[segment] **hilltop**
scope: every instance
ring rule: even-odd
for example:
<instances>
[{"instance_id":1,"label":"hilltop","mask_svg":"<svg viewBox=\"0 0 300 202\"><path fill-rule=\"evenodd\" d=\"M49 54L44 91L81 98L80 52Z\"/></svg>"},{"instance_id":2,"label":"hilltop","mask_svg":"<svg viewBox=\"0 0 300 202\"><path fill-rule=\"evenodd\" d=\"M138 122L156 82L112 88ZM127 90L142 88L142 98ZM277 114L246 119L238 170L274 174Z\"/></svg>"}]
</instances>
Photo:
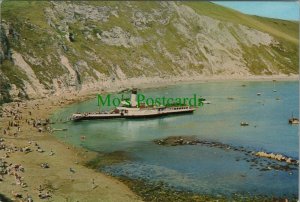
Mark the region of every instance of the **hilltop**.
<instances>
[{"instance_id":1,"label":"hilltop","mask_svg":"<svg viewBox=\"0 0 300 202\"><path fill-rule=\"evenodd\" d=\"M143 81L156 81L175 77L192 78L199 76L207 78L214 76L237 77L279 75L295 75L299 73L298 64L298 22L273 19L247 15L209 2L137 2L110 2L84 1L80 2L16 1L3 1L1 11L2 20L0 42L0 82L1 88L0 103L12 101L18 99L28 99L79 91L100 87L107 87L114 82L125 83L130 80Z\"/></svg>"}]
</instances>

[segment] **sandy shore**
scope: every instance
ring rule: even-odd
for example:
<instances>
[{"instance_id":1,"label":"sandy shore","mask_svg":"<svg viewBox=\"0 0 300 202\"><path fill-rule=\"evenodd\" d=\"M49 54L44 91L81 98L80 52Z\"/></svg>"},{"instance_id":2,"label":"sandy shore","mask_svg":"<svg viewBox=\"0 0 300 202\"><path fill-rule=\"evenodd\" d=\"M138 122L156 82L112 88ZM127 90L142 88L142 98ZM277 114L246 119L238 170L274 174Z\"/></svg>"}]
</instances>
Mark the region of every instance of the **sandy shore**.
<instances>
[{"instance_id":1,"label":"sandy shore","mask_svg":"<svg viewBox=\"0 0 300 202\"><path fill-rule=\"evenodd\" d=\"M5 141L1 142L6 146L6 150L0 148L0 157L9 164L20 165L24 168L24 172L12 170L11 174L5 174L0 184L0 194L4 195L8 198L15 199L14 195L21 194L23 198L31 196L34 201L41 201L39 194L46 196L48 191L50 197L50 201L141 201L127 186L113 178L83 166L84 163L96 155L91 152L76 148L61 142L57 139L49 131L39 132L37 128L25 121L31 119L45 119L49 117L51 113L59 108L76 101L88 99L88 95L78 98L73 98L69 97L68 100L55 97L48 99L37 100L21 103L19 107L17 103L6 104L3 109L10 110L19 110L19 114L22 116L22 120L15 120L15 122L19 122L20 132L18 132L18 127L11 127L7 130L9 134L3 134L4 129L8 129L9 121L13 121L13 117L3 117L0 123L1 133L0 137ZM19 151L20 148L30 147L31 152L28 153ZM41 163L48 163L49 168L42 168ZM21 177L19 181L13 173L14 172ZM9 152L7 148L13 148L14 151ZM36 150L40 147L39 151Z\"/></svg>"},{"instance_id":2,"label":"sandy shore","mask_svg":"<svg viewBox=\"0 0 300 202\"><path fill-rule=\"evenodd\" d=\"M22 119L14 121L20 124L16 127L11 127L8 131L9 122L14 120L14 116L5 116L0 119L0 138L4 138L1 144L5 145L7 149L0 149L0 158L7 162L7 165L12 164L10 168L17 164L21 164L25 172L13 170L10 174L5 174L0 184L0 193L13 200L18 192L24 198L30 195L34 201L40 201L39 195L47 195L48 192L52 201L140 201L141 199L122 183L113 178L100 173L86 167L82 164L95 157L94 153L83 149L75 148L56 139L50 131L39 132L38 127L34 127L32 123L28 124L29 120L47 119L52 113L60 108L70 104L92 98L94 94L105 91L110 92L132 87L145 88L151 88L164 86L181 83L187 83L212 82L232 80L239 81L262 81L283 80L298 80L299 76L283 77L278 76L276 77L248 77L244 79L226 78L222 77L206 78L181 78L145 80L134 79L126 81L110 83L99 87L83 89L80 93L75 93L67 91L47 98L32 100L20 103L11 103L3 105L4 111L18 111L17 114L21 115ZM21 149L29 146L31 152L28 153L19 151ZM41 163L47 163L50 168L42 168ZM8 134L3 134L5 129ZM8 149L13 150L17 150L9 152Z\"/></svg>"}]
</instances>

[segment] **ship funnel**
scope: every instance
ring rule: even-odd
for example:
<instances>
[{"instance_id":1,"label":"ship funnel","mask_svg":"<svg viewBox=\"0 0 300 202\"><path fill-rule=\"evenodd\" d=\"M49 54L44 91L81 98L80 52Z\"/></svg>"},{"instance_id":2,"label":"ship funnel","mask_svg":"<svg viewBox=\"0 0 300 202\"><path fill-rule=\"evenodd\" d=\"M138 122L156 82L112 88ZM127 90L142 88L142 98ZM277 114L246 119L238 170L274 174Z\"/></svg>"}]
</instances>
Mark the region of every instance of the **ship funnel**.
<instances>
[{"instance_id":1,"label":"ship funnel","mask_svg":"<svg viewBox=\"0 0 300 202\"><path fill-rule=\"evenodd\" d=\"M137 97L137 89L133 89L131 95L131 97L130 102L132 107L136 107L137 105L137 99L136 101Z\"/></svg>"}]
</instances>

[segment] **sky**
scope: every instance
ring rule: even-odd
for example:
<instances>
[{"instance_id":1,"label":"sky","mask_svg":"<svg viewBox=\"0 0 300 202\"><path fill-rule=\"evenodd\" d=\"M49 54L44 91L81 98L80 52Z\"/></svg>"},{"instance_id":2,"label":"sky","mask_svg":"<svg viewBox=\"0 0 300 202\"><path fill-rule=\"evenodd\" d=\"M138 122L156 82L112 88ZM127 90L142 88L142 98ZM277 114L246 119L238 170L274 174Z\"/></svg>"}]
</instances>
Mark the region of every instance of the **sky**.
<instances>
[{"instance_id":1,"label":"sky","mask_svg":"<svg viewBox=\"0 0 300 202\"><path fill-rule=\"evenodd\" d=\"M272 1L274 2L268 1L235 1L213 1L213 4L214 3L234 9L246 14L255 15L273 18L289 20L299 20L299 2L293 1Z\"/></svg>"}]
</instances>

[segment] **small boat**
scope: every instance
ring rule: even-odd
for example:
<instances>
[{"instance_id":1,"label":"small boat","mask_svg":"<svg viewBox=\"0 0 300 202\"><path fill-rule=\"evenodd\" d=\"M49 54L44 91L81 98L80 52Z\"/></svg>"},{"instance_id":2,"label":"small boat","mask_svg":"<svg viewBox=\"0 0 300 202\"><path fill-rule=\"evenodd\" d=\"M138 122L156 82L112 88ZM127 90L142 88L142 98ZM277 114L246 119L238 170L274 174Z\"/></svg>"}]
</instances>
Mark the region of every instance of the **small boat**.
<instances>
[{"instance_id":1,"label":"small boat","mask_svg":"<svg viewBox=\"0 0 300 202\"><path fill-rule=\"evenodd\" d=\"M257 96L260 96L261 94L262 93L257 93Z\"/></svg>"},{"instance_id":2,"label":"small boat","mask_svg":"<svg viewBox=\"0 0 300 202\"><path fill-rule=\"evenodd\" d=\"M231 97L226 98L229 100L235 100L233 99L235 98Z\"/></svg>"},{"instance_id":3,"label":"small boat","mask_svg":"<svg viewBox=\"0 0 300 202\"><path fill-rule=\"evenodd\" d=\"M243 122L243 121L239 124L242 126L248 126L250 125L246 122Z\"/></svg>"},{"instance_id":4,"label":"small boat","mask_svg":"<svg viewBox=\"0 0 300 202\"><path fill-rule=\"evenodd\" d=\"M292 114L292 118L289 119L289 124L299 124L299 119L293 116L293 112Z\"/></svg>"},{"instance_id":5,"label":"small boat","mask_svg":"<svg viewBox=\"0 0 300 202\"><path fill-rule=\"evenodd\" d=\"M211 102L206 100L202 101L203 104L211 104Z\"/></svg>"},{"instance_id":6,"label":"small boat","mask_svg":"<svg viewBox=\"0 0 300 202\"><path fill-rule=\"evenodd\" d=\"M297 118L293 117L289 119L289 124L299 124L299 119Z\"/></svg>"},{"instance_id":7,"label":"small boat","mask_svg":"<svg viewBox=\"0 0 300 202\"><path fill-rule=\"evenodd\" d=\"M203 103L204 104L210 104L212 103L204 98L199 98L198 101Z\"/></svg>"}]
</instances>

